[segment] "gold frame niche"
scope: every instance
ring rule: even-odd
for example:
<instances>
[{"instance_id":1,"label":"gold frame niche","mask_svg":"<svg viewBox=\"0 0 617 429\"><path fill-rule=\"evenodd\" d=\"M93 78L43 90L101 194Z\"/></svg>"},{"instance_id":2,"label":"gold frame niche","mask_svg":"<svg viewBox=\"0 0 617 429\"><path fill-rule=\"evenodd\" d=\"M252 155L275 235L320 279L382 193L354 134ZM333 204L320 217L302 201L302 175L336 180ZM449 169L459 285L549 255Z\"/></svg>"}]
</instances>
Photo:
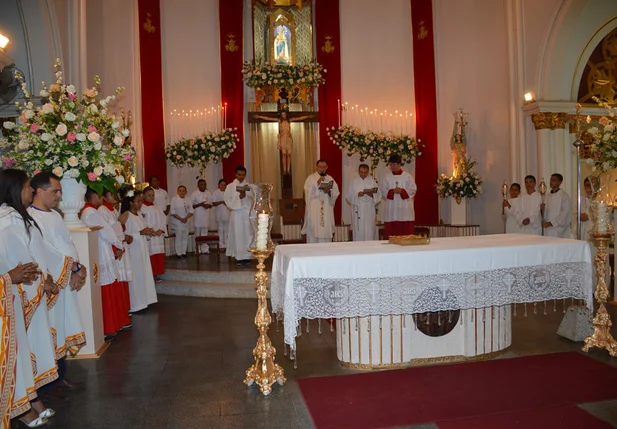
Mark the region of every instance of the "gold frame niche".
<instances>
[{"instance_id":1,"label":"gold frame niche","mask_svg":"<svg viewBox=\"0 0 617 429\"><path fill-rule=\"evenodd\" d=\"M281 25L288 27L291 34L291 42L290 51L291 61L289 65L296 65L296 36L295 17L291 14L282 9L279 9L272 13L268 16L269 22L269 34L270 56L270 64L277 65L274 50L274 44L276 36L274 33L275 32L275 28Z\"/></svg>"}]
</instances>

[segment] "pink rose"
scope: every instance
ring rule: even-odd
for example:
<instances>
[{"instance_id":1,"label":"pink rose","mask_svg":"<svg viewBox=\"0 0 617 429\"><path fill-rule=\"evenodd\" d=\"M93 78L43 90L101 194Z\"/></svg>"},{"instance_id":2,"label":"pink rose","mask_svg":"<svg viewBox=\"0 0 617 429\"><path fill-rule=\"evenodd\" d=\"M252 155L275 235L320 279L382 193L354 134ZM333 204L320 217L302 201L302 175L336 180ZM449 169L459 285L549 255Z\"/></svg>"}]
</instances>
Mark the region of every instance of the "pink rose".
<instances>
[{"instance_id":1,"label":"pink rose","mask_svg":"<svg viewBox=\"0 0 617 429\"><path fill-rule=\"evenodd\" d=\"M92 125L89 125L88 128L89 133L92 133L97 132L97 128Z\"/></svg>"},{"instance_id":2,"label":"pink rose","mask_svg":"<svg viewBox=\"0 0 617 429\"><path fill-rule=\"evenodd\" d=\"M69 97L70 101L74 101L76 97L76 94L74 93L68 93L68 99Z\"/></svg>"},{"instance_id":3,"label":"pink rose","mask_svg":"<svg viewBox=\"0 0 617 429\"><path fill-rule=\"evenodd\" d=\"M8 158L5 158L4 161L4 166L5 168L9 168L13 165L16 164L16 161L12 159Z\"/></svg>"},{"instance_id":4,"label":"pink rose","mask_svg":"<svg viewBox=\"0 0 617 429\"><path fill-rule=\"evenodd\" d=\"M30 131L33 133L36 133L39 129L39 125L37 123L33 123L30 127Z\"/></svg>"},{"instance_id":5,"label":"pink rose","mask_svg":"<svg viewBox=\"0 0 617 429\"><path fill-rule=\"evenodd\" d=\"M128 161L132 160L132 154L128 153L129 154L125 154L122 158L122 160Z\"/></svg>"},{"instance_id":6,"label":"pink rose","mask_svg":"<svg viewBox=\"0 0 617 429\"><path fill-rule=\"evenodd\" d=\"M70 142L74 142L76 138L76 134L73 132L69 132L67 135L67 140Z\"/></svg>"},{"instance_id":7,"label":"pink rose","mask_svg":"<svg viewBox=\"0 0 617 429\"><path fill-rule=\"evenodd\" d=\"M36 169L35 169L33 173L33 175L39 174L41 171L42 170Z\"/></svg>"},{"instance_id":8,"label":"pink rose","mask_svg":"<svg viewBox=\"0 0 617 429\"><path fill-rule=\"evenodd\" d=\"M88 180L91 181L95 181L97 177L95 173L94 172L91 172L87 173Z\"/></svg>"},{"instance_id":9,"label":"pink rose","mask_svg":"<svg viewBox=\"0 0 617 429\"><path fill-rule=\"evenodd\" d=\"M608 120L606 117L601 117L599 120L600 125L604 126L608 124L609 121Z\"/></svg>"}]
</instances>

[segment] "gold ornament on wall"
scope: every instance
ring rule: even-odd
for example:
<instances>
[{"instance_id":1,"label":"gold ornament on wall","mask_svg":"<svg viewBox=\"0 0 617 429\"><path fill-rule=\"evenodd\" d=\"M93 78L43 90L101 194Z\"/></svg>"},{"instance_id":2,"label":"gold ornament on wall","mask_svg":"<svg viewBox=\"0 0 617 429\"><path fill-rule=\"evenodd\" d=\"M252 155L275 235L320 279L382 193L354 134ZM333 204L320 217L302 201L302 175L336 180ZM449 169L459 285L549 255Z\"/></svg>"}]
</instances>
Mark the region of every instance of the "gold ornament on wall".
<instances>
[{"instance_id":1,"label":"gold ornament on wall","mask_svg":"<svg viewBox=\"0 0 617 429\"><path fill-rule=\"evenodd\" d=\"M97 262L95 262L93 263L92 274L95 285L99 280L99 270Z\"/></svg>"},{"instance_id":2,"label":"gold ornament on wall","mask_svg":"<svg viewBox=\"0 0 617 429\"><path fill-rule=\"evenodd\" d=\"M588 59L579 84L578 99L579 103L593 103L592 97L597 97L608 104L617 105L617 29L614 29L601 40Z\"/></svg>"},{"instance_id":3,"label":"gold ornament on wall","mask_svg":"<svg viewBox=\"0 0 617 429\"><path fill-rule=\"evenodd\" d=\"M532 115L531 118L534 124L536 130L551 129L549 130L561 129L565 129L567 114L565 113L540 112Z\"/></svg>"},{"instance_id":4,"label":"gold ornament on wall","mask_svg":"<svg viewBox=\"0 0 617 429\"><path fill-rule=\"evenodd\" d=\"M324 44L321 49L325 53L333 53L336 49L333 43L332 42L332 36L325 36L325 40Z\"/></svg>"},{"instance_id":5,"label":"gold ornament on wall","mask_svg":"<svg viewBox=\"0 0 617 429\"><path fill-rule=\"evenodd\" d=\"M226 36L228 37L227 42L225 45L225 50L228 52L235 52L239 50L239 46L236 43L236 35L231 33Z\"/></svg>"},{"instance_id":6,"label":"gold ornament on wall","mask_svg":"<svg viewBox=\"0 0 617 429\"><path fill-rule=\"evenodd\" d=\"M151 34L155 32L156 31L156 27L152 24L151 15L150 13L147 13L147 19L145 23L143 23L143 26L144 30Z\"/></svg>"},{"instance_id":7,"label":"gold ornament on wall","mask_svg":"<svg viewBox=\"0 0 617 429\"><path fill-rule=\"evenodd\" d=\"M428 31L425 26L425 22L424 21L420 21L419 25L419 29L418 34L417 36L418 40L422 40L426 38L428 35Z\"/></svg>"}]
</instances>

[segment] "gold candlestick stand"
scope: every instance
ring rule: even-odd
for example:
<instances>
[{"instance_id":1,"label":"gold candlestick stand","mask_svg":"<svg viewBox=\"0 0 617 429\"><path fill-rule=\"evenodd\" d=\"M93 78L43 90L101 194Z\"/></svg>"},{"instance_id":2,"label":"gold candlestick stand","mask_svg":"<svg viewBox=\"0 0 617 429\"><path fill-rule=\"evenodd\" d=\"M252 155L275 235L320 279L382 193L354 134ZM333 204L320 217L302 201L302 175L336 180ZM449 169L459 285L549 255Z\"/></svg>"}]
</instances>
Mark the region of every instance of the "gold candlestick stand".
<instances>
[{"instance_id":1,"label":"gold candlestick stand","mask_svg":"<svg viewBox=\"0 0 617 429\"><path fill-rule=\"evenodd\" d=\"M593 238L598 249L594 261L596 269L597 283L596 289L594 295L598 303L598 308L593 321L594 332L584 340L583 352L588 352L590 348L595 347L602 349L606 349L612 357L617 357L617 341L611 336L610 329L612 325L610 316L605 307L609 294L605 279L606 275L607 250L612 233L605 233L591 232L590 234Z\"/></svg>"},{"instance_id":2,"label":"gold candlestick stand","mask_svg":"<svg viewBox=\"0 0 617 429\"><path fill-rule=\"evenodd\" d=\"M286 381L283 370L279 365L275 363L275 358L276 350L272 345L267 333L272 320L268 309L267 298L268 289L267 284L268 277L265 271L265 266L264 261L273 253L274 249L270 248L263 251L252 249L248 249L258 259L257 272L255 275L256 291L258 298L258 306L255 318L255 324L259 333L257 344L253 351L255 362L251 367L246 370L246 376L244 383L249 386L256 382L259 386L261 391L264 395L268 395L272 392L271 385L277 382L282 386Z\"/></svg>"}]
</instances>

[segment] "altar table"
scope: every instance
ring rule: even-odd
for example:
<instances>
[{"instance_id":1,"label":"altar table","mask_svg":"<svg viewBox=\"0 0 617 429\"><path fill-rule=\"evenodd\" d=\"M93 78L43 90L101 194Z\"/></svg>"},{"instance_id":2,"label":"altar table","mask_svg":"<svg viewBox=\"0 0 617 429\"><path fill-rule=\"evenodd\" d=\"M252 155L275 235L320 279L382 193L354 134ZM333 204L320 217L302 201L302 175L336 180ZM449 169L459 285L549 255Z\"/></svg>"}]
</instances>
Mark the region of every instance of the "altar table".
<instances>
[{"instance_id":1,"label":"altar table","mask_svg":"<svg viewBox=\"0 0 617 429\"><path fill-rule=\"evenodd\" d=\"M399 246L382 241L308 244L277 246L273 261L271 295L273 312L284 316L284 342L294 349L300 319L337 318L337 350L339 359L352 367L383 367L423 359L486 355L507 348L511 342L511 304L531 304L529 310L538 302L570 298L584 300L590 306L592 302L591 258L589 244L583 241L517 234L501 234L472 237L432 238L429 245ZM437 337L426 335L416 328L417 320L433 312L443 312L441 319L446 320L458 317L455 327L447 334Z\"/></svg>"}]
</instances>

